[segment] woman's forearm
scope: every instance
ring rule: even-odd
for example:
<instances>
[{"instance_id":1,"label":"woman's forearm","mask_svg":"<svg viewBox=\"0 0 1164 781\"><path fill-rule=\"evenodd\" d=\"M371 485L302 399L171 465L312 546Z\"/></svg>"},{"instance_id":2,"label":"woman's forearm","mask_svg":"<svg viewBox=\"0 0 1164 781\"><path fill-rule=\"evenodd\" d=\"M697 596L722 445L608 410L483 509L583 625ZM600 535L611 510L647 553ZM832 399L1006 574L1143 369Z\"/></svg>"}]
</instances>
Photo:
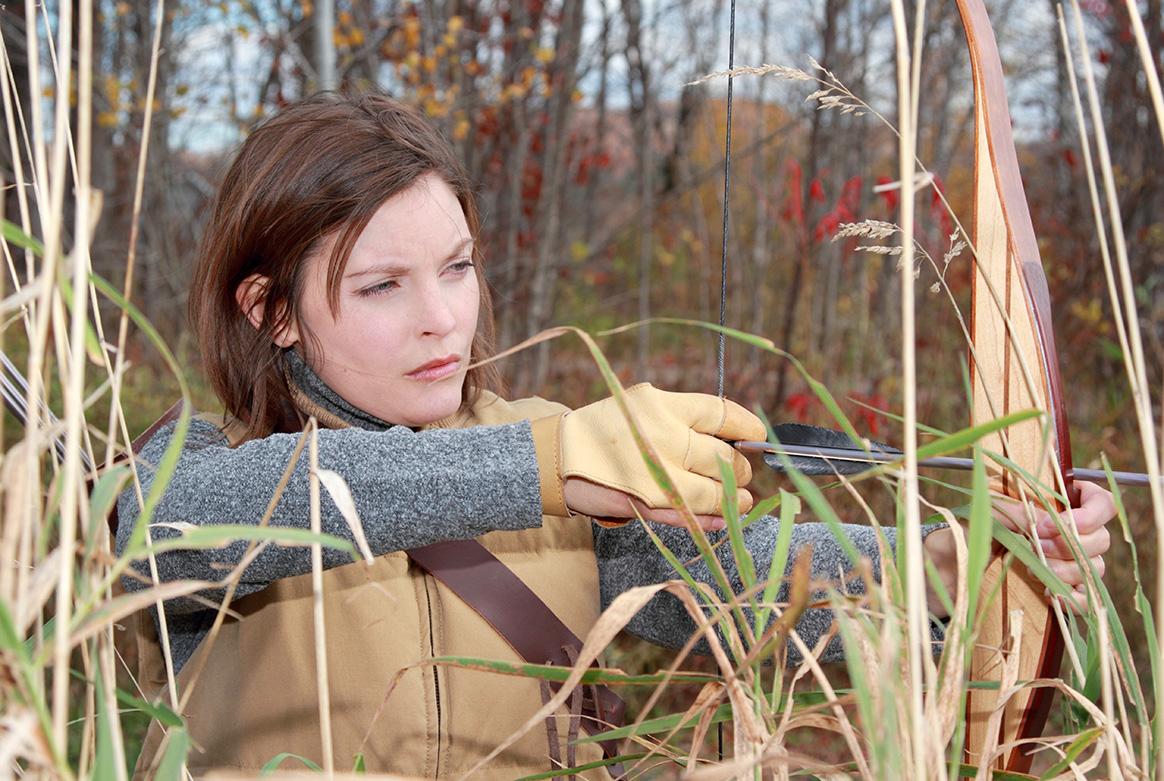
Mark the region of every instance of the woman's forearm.
<instances>
[{"instance_id":1,"label":"woman's forearm","mask_svg":"<svg viewBox=\"0 0 1164 781\"><path fill-rule=\"evenodd\" d=\"M678 578L677 574L642 529L634 523L624 527L596 529L595 542L598 557L603 608L627 588ZM855 563L851 561L829 527L820 523L797 523L793 531L788 564L784 576L789 574L799 551L812 548L811 576L815 582L827 581L849 594L862 594L866 590L863 580L852 573ZM696 627L679 600L663 592L650 602L626 627L633 634L660 645L676 648L684 644ZM764 516L745 530L745 541L761 578L769 571L779 528L778 519ZM657 526L653 529L682 562L694 559L689 568L696 580L714 585L712 577L686 530ZM843 525L842 529L861 557L869 559L874 577L880 577L881 547L877 530L867 526ZM799 636L810 649L831 628L834 617L831 610L811 607L804 611L796 627ZM737 594L743 589L729 545L718 546L719 559ZM827 661L844 657L839 636L828 644L824 657ZM896 541L895 529L884 529L887 554L894 555ZM788 602L789 587L786 581L777 593L776 602ZM944 527L937 525L923 527L923 535L928 535ZM795 663L800 655L790 647L790 662ZM708 535L714 542L727 532ZM824 598L824 592L816 592L812 599ZM934 628L934 640L940 639L940 630Z\"/></svg>"},{"instance_id":2,"label":"woman's forearm","mask_svg":"<svg viewBox=\"0 0 1164 781\"><path fill-rule=\"evenodd\" d=\"M379 432L351 429L319 431L319 467L337 472L348 483L371 550L375 555L426 545L440 540L472 538L493 530L532 528L541 524L541 500L538 488L538 468L528 421L510 425L416 432L401 427ZM190 524L197 526L259 524L293 453L298 435L275 435L230 449L223 435L210 423L194 420L177 470L153 516L153 540L179 536L179 530L158 524ZM175 551L158 556L159 577L164 581L188 579L218 581L241 560L248 543L241 541L220 549ZM257 591L276 579L298 575L311 570L308 548L270 545L244 570L236 593L240 596ZM303 451L269 522L273 526L309 528L309 489L307 455ZM123 553L139 516L135 493L127 490L119 501L118 551ZM322 531L349 540L353 537L338 508L322 490L321 521ZM140 453L142 463L158 463L174 431L169 427L159 432ZM351 561L346 552L324 549L324 564L327 568ZM140 468L143 492L152 489L153 470ZM171 609L197 609L199 604L189 601L172 604ZM141 587L141 580L124 579L128 588Z\"/></svg>"}]
</instances>

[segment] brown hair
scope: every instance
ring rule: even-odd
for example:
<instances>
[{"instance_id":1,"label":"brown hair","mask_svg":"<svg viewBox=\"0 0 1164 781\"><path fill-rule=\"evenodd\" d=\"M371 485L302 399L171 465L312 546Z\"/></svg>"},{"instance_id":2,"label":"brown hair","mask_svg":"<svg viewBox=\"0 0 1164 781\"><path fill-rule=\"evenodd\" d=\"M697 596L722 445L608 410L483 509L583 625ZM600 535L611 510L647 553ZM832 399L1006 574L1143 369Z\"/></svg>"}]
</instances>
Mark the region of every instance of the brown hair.
<instances>
[{"instance_id":1,"label":"brown hair","mask_svg":"<svg viewBox=\"0 0 1164 781\"><path fill-rule=\"evenodd\" d=\"M275 344L275 334L290 322L298 322L298 302L308 259L326 237L337 236L328 264L328 298L334 315L339 307L339 282L353 245L380 205L431 171L448 183L461 204L470 233L476 240L480 221L468 178L445 139L415 110L378 93L354 96L320 93L286 108L253 131L237 152L217 195L193 276L188 311L201 348L205 370L229 417L238 419L246 440L300 427L285 377L284 349ZM473 363L492 356L494 349L494 326L491 301L484 275L479 242L474 243L474 257L481 295L479 322L469 358ZM260 327L254 327L235 298L238 285L256 272L268 278ZM461 406L471 405L480 389L498 390L501 379L494 363L468 371Z\"/></svg>"}]
</instances>

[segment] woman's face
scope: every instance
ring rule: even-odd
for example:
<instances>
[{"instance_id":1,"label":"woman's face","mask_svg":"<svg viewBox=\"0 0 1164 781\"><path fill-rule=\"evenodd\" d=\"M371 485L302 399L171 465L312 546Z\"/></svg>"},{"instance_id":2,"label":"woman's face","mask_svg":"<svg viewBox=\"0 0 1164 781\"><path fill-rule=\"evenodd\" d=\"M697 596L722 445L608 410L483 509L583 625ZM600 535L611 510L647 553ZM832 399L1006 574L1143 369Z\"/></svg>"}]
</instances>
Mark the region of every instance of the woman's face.
<instances>
[{"instance_id":1,"label":"woman's face","mask_svg":"<svg viewBox=\"0 0 1164 781\"><path fill-rule=\"evenodd\" d=\"M280 341L286 345L295 342L317 374L349 403L390 423L418 427L451 415L459 408L478 317L480 290L472 259L473 242L460 204L449 185L436 174L428 174L404 191L383 202L356 241L340 281L338 310L334 318L327 297L327 266L334 239L328 240L310 260L300 303L299 327L291 326ZM315 338L310 349L302 350L307 332Z\"/></svg>"}]
</instances>

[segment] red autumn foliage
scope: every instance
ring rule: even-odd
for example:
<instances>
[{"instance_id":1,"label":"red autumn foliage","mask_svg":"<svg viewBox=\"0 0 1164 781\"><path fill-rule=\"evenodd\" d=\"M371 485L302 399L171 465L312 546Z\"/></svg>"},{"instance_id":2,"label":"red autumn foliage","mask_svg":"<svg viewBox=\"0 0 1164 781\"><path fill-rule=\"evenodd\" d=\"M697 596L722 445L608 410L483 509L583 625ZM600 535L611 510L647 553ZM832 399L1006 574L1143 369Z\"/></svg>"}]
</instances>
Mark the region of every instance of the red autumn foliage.
<instances>
[{"instance_id":1,"label":"red autumn foliage","mask_svg":"<svg viewBox=\"0 0 1164 781\"><path fill-rule=\"evenodd\" d=\"M809 194L809 199L814 202L824 203L826 199L822 183L819 178L814 178L811 184Z\"/></svg>"},{"instance_id":2,"label":"red autumn foliage","mask_svg":"<svg viewBox=\"0 0 1164 781\"><path fill-rule=\"evenodd\" d=\"M879 193L886 206L887 211L891 213L896 213L899 201L899 195L897 189L886 189ZM883 175L878 177L877 182L878 186L882 186L892 184L894 180L887 176Z\"/></svg>"},{"instance_id":3,"label":"red autumn foliage","mask_svg":"<svg viewBox=\"0 0 1164 781\"><path fill-rule=\"evenodd\" d=\"M834 235L841 224L854 221L859 205L863 178L855 175L844 184L841 194L832 210L825 214L818 223L814 232L814 240L819 242Z\"/></svg>"},{"instance_id":4,"label":"red autumn foliage","mask_svg":"<svg viewBox=\"0 0 1164 781\"><path fill-rule=\"evenodd\" d=\"M791 414L797 422L806 422L809 417L809 411L814 397L805 392L798 392L789 395L785 401L785 407Z\"/></svg>"},{"instance_id":5,"label":"red autumn foliage","mask_svg":"<svg viewBox=\"0 0 1164 781\"><path fill-rule=\"evenodd\" d=\"M877 437L883 426L882 416L876 411L886 409L888 405L887 400L880 394L875 392L870 394L852 393L850 397L857 405L855 412L855 417L862 425L857 427L868 432L870 437Z\"/></svg>"}]
</instances>

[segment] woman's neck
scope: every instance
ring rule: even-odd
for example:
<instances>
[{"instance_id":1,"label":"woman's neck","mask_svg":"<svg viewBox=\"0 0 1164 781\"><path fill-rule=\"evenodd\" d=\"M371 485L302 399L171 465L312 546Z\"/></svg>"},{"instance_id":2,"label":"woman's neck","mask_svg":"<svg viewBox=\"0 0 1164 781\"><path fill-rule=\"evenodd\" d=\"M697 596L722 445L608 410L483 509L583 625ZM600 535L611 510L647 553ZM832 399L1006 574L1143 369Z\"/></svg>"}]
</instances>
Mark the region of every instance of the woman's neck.
<instances>
[{"instance_id":1,"label":"woman's neck","mask_svg":"<svg viewBox=\"0 0 1164 781\"><path fill-rule=\"evenodd\" d=\"M297 389L303 398L296 401L302 412L315 415L323 425L333 427L338 423L367 430L385 430L393 425L356 407L343 398L324 382L295 349L288 349L284 354L288 382L295 398Z\"/></svg>"}]
</instances>

